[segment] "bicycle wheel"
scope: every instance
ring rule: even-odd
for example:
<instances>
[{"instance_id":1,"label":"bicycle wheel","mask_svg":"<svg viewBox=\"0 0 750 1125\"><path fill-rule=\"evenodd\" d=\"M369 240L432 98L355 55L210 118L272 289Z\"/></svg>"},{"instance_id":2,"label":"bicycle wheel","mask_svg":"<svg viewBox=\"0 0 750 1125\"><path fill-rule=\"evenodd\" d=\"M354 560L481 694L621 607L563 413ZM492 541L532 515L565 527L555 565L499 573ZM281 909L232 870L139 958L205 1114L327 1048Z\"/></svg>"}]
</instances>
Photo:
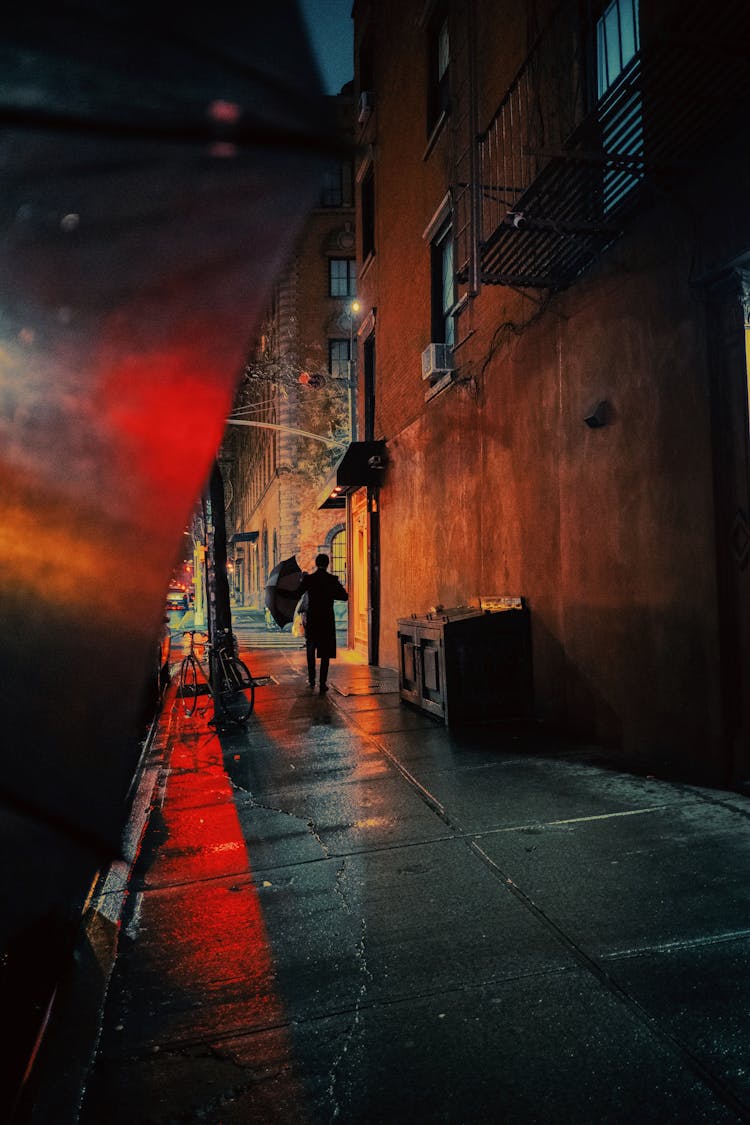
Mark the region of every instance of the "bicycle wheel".
<instances>
[{"instance_id":1,"label":"bicycle wheel","mask_svg":"<svg viewBox=\"0 0 750 1125\"><path fill-rule=\"evenodd\" d=\"M191 716L196 708L198 693L198 682L197 663L194 657L188 655L183 659L180 669L179 693L183 701L184 712L187 717Z\"/></svg>"},{"instance_id":2,"label":"bicycle wheel","mask_svg":"<svg viewBox=\"0 0 750 1125\"><path fill-rule=\"evenodd\" d=\"M221 667L221 687L219 695L220 708L231 723L242 724L247 720L254 708L255 687L253 679L246 665L237 658L225 655Z\"/></svg>"}]
</instances>

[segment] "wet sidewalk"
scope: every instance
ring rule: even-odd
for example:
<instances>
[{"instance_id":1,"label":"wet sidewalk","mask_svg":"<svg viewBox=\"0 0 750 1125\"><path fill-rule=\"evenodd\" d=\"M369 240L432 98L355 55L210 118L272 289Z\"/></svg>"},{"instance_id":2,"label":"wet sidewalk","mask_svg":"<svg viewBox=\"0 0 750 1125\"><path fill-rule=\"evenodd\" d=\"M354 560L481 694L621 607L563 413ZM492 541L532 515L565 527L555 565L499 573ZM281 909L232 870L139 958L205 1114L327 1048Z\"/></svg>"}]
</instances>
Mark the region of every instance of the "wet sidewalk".
<instances>
[{"instance_id":1,"label":"wet sidewalk","mask_svg":"<svg viewBox=\"0 0 750 1125\"><path fill-rule=\"evenodd\" d=\"M477 727L460 735L399 702L395 673L340 660L332 666L330 695L321 698L306 687L303 651L250 653L253 673L268 676L246 730L216 735L204 714L185 719L172 686L134 809L131 845L138 854L131 870L114 869L93 908L87 955L108 987L98 1050L89 1074L75 1069L73 1027L59 1057L61 1079L40 1098L37 1122L77 1120L64 1103L66 1087L86 1086L79 1117L82 1125L195 1122L234 1123L424 1122L475 1123L730 1122L750 1120L750 802L743 796L620 771L594 751L535 733ZM78 1035L95 1008L91 996L78 1006Z\"/></svg>"}]
</instances>

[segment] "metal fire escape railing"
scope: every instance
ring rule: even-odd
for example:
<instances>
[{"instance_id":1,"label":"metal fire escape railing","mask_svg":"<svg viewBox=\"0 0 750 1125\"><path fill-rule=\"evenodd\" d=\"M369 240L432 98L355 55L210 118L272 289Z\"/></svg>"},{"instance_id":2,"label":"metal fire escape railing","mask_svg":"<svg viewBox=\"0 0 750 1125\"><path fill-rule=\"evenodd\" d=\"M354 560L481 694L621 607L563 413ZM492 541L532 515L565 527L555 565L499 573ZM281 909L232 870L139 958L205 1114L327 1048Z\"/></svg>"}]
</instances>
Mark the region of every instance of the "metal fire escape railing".
<instances>
[{"instance_id":1,"label":"metal fire escape railing","mask_svg":"<svg viewBox=\"0 0 750 1125\"><path fill-rule=\"evenodd\" d=\"M654 177L680 177L744 120L750 95L750 5L743 0L724 0L720 20L711 25L706 2L685 0L679 5L641 1L640 47L590 112L586 112L586 74L590 75L574 4L563 2L533 47L478 144L479 209L479 275L480 283L556 289L569 285L586 270L619 235ZM566 54L563 44L580 43L580 48ZM651 9L658 9L658 24Z\"/></svg>"},{"instance_id":2,"label":"metal fire escape railing","mask_svg":"<svg viewBox=\"0 0 750 1125\"><path fill-rule=\"evenodd\" d=\"M454 266L457 282L457 297L478 290L477 201L478 175L477 171L478 149L476 142L476 76L474 10L475 0L455 0L451 30L451 49L453 72L451 128L452 142L451 150L453 173L451 186L453 206Z\"/></svg>"}]
</instances>

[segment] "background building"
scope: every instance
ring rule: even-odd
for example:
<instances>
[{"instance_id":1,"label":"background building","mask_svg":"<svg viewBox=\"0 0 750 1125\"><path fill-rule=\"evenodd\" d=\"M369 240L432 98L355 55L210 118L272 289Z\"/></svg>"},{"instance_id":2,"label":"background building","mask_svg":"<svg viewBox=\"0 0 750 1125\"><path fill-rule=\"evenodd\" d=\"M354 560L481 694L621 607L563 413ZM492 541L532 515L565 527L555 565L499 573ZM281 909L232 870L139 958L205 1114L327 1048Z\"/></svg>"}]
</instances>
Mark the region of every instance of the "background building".
<instances>
[{"instance_id":1,"label":"background building","mask_svg":"<svg viewBox=\"0 0 750 1125\"><path fill-rule=\"evenodd\" d=\"M303 569L313 569L315 554L323 550L332 557L332 567L345 584L347 580L346 520L338 509L319 510L315 503L320 489L350 438L352 399L350 356L352 336L352 303L356 285L353 183L353 161L346 147L351 147L353 102L351 83L333 100L338 111L343 156L332 163L322 185L319 206L311 213L291 261L276 285L267 317L250 356L232 417L240 424L229 425L220 458L227 491L227 526L234 598L238 605L263 608L266 579L274 564L294 554Z\"/></svg>"},{"instance_id":2,"label":"background building","mask_svg":"<svg viewBox=\"0 0 750 1125\"><path fill-rule=\"evenodd\" d=\"M725 2L719 21L708 2L489 0L355 0L354 17L359 158L357 172L360 333L360 425L363 438L385 441L386 471L353 498L367 538L365 586L380 577L369 595L380 663L397 666L397 618L500 594L523 595L531 608L537 716L630 754L657 753L700 764L710 776L743 780L749 776L750 554L746 332L750 246L749 171L743 119L750 85L747 63L735 46L749 41L747 5Z\"/></svg>"}]
</instances>

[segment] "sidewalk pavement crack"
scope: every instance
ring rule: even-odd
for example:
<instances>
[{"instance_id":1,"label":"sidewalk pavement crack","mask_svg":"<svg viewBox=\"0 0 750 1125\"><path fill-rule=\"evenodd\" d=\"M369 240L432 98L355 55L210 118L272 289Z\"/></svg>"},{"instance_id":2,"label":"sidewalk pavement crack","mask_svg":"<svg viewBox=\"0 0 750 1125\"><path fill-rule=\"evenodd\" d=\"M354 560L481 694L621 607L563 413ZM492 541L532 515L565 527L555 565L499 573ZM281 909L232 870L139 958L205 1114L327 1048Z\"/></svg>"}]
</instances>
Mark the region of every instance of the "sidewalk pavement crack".
<instances>
[{"instance_id":1,"label":"sidewalk pavement crack","mask_svg":"<svg viewBox=\"0 0 750 1125\"><path fill-rule=\"evenodd\" d=\"M566 965L527 971L517 971L504 976L489 976L480 981L462 982L453 985L418 989L375 998L365 997L366 983L362 984L352 1003L296 1015L291 1018L250 1027L238 1021L218 1031L212 1030L210 1037L211 1049L218 1050L220 1044L267 1034L271 1032L329 1022L337 1018L350 1019L353 1025L357 1023L361 1013L377 1009L384 1010L426 1001L438 1000L444 1001L447 996L475 995L491 988L500 988L515 981L530 980L544 980L569 974L574 966ZM183 1051L199 1048L207 1043L205 1036L186 1036L176 1039L165 1039L160 1042L160 1053ZM151 1057L153 1047L134 1048L130 1054L131 1061L142 1061ZM350 1027L345 1033L347 1044L339 1053L338 1060L343 1059L352 1036ZM374 979L368 969L364 971L370 981ZM361 948L362 938L357 948Z\"/></svg>"},{"instance_id":2,"label":"sidewalk pavement crack","mask_svg":"<svg viewBox=\"0 0 750 1125\"><path fill-rule=\"evenodd\" d=\"M326 859L330 857L330 849L321 836L315 825L314 821L308 820L306 823L311 835L319 845Z\"/></svg>"},{"instance_id":3,"label":"sidewalk pavement crack","mask_svg":"<svg viewBox=\"0 0 750 1125\"><path fill-rule=\"evenodd\" d=\"M323 839L316 827L315 822L289 810L276 806L263 804L254 798L251 792L233 783L233 788L247 794L248 800L247 807L253 810L275 813L292 819L304 825L310 834L320 847L324 858L328 859L330 855L330 848Z\"/></svg>"},{"instance_id":4,"label":"sidewalk pavement crack","mask_svg":"<svg viewBox=\"0 0 750 1125\"><path fill-rule=\"evenodd\" d=\"M601 961L611 961L640 958L665 953L669 954L686 950L699 949L725 943L738 942L746 942L750 937L750 929L745 928L687 939L671 941L649 945L617 950L603 955Z\"/></svg>"},{"instance_id":5,"label":"sidewalk pavement crack","mask_svg":"<svg viewBox=\"0 0 750 1125\"><path fill-rule=\"evenodd\" d=\"M355 947L355 958L361 974L361 980L355 998L348 1029L344 1032L341 1049L332 1062L329 1077L328 1093L331 1104L331 1120L337 1119L341 1112L341 1107L337 1094L337 1087L341 1082L340 1072L342 1064L355 1041L361 1022L361 1014L363 1007L368 1006L367 995L369 984L374 980L367 962L366 946L367 928L366 920L363 916L360 920L360 935ZM335 888L347 913L355 914L349 895L347 881L346 860L343 860L337 871Z\"/></svg>"}]
</instances>

